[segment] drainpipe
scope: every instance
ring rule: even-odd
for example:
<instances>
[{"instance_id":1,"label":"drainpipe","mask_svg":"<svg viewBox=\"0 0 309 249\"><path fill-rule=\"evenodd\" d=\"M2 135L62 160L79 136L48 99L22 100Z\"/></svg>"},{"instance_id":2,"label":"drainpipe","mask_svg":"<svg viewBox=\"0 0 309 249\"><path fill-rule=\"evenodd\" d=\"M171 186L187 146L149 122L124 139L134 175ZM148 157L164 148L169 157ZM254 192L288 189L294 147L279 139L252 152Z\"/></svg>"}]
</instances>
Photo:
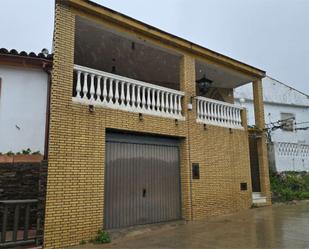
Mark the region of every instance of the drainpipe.
<instances>
[{"instance_id":1,"label":"drainpipe","mask_svg":"<svg viewBox=\"0 0 309 249\"><path fill-rule=\"evenodd\" d=\"M47 160L48 158L48 147L49 133L49 129L50 111L50 107L51 89L51 66L52 62L48 63L49 62L43 62L42 65L43 70L47 73L48 77L47 90L47 101L46 110L45 129L44 154L44 160Z\"/></svg>"},{"instance_id":2,"label":"drainpipe","mask_svg":"<svg viewBox=\"0 0 309 249\"><path fill-rule=\"evenodd\" d=\"M187 121L187 133L188 141L189 159L189 163L190 187L190 195L191 217L191 222L193 219L193 204L192 199L193 195L192 184L192 172L191 149L191 142L190 125L190 112L193 110L189 110L187 106L186 109L187 107L186 123ZM191 104L191 100L190 98L190 102ZM193 106L193 103L192 104Z\"/></svg>"}]
</instances>

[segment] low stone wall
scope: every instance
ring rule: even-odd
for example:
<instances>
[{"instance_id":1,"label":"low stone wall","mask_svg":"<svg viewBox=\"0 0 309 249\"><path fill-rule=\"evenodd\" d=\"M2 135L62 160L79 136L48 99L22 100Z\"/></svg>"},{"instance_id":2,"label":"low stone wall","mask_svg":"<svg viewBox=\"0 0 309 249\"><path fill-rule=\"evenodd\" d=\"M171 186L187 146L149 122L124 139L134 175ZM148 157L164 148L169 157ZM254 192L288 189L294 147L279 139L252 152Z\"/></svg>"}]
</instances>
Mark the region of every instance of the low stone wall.
<instances>
[{"instance_id":1,"label":"low stone wall","mask_svg":"<svg viewBox=\"0 0 309 249\"><path fill-rule=\"evenodd\" d=\"M47 171L47 165L46 161L41 163L0 163L0 200L27 199L37 199L41 190L42 192L42 185L40 188L40 182L45 179L40 179L41 175L44 178L45 171Z\"/></svg>"},{"instance_id":2,"label":"low stone wall","mask_svg":"<svg viewBox=\"0 0 309 249\"><path fill-rule=\"evenodd\" d=\"M37 221L38 227L38 235L43 236L43 230L45 211L46 184L47 182L47 160L39 163L0 163L0 200L13 200L34 199L38 199L38 205L37 216L33 218L39 217Z\"/></svg>"}]
</instances>

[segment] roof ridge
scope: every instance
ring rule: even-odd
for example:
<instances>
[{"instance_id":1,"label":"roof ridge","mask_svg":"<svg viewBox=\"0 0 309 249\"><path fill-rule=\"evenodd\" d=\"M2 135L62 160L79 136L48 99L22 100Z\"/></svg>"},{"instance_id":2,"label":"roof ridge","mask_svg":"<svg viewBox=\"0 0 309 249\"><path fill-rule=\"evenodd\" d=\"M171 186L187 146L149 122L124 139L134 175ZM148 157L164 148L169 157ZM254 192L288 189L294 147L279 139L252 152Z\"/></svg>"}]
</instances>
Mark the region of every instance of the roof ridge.
<instances>
[{"instance_id":1,"label":"roof ridge","mask_svg":"<svg viewBox=\"0 0 309 249\"><path fill-rule=\"evenodd\" d=\"M289 86L291 85L287 85L287 84L280 81L268 75L266 75L266 78L270 78L270 79L275 81L278 82L278 83L283 85L291 89L296 91L301 94L307 96L305 97L309 98L309 95L299 90L295 89L296 88Z\"/></svg>"},{"instance_id":2,"label":"roof ridge","mask_svg":"<svg viewBox=\"0 0 309 249\"><path fill-rule=\"evenodd\" d=\"M40 53L36 54L36 53L32 51L28 53L27 52L23 50L19 52L15 49L7 50L9 49L4 48L0 48L0 55L5 55L14 56L25 57L36 58L43 59L52 60L53 56L53 54L50 54L46 48L47 53L43 53L44 48Z\"/></svg>"}]
</instances>

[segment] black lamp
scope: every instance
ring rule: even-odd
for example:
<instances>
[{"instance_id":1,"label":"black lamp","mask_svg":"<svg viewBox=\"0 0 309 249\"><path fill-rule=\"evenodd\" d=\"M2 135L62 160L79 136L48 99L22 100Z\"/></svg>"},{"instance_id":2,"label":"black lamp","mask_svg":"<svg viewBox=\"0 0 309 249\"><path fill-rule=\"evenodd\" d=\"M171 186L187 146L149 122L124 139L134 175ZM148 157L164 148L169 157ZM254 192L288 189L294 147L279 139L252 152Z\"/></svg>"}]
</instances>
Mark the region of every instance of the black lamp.
<instances>
[{"instance_id":1,"label":"black lamp","mask_svg":"<svg viewBox=\"0 0 309 249\"><path fill-rule=\"evenodd\" d=\"M207 78L206 79L205 73L202 78L197 80L196 81L197 84L199 89L200 94L202 94L202 95L207 93L210 87L213 82L213 81Z\"/></svg>"}]
</instances>

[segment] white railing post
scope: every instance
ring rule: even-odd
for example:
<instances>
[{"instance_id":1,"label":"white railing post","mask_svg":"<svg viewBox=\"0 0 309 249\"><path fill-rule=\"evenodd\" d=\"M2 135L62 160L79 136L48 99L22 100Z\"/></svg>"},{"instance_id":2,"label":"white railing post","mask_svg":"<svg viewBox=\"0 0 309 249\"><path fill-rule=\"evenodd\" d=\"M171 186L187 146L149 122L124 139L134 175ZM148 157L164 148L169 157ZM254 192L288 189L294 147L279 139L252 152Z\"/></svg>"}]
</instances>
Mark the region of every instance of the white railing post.
<instances>
[{"instance_id":1,"label":"white railing post","mask_svg":"<svg viewBox=\"0 0 309 249\"><path fill-rule=\"evenodd\" d=\"M200 107L201 102L198 98L196 103L197 109L197 115L199 119L202 119L201 114L201 105Z\"/></svg>"},{"instance_id":2,"label":"white railing post","mask_svg":"<svg viewBox=\"0 0 309 249\"><path fill-rule=\"evenodd\" d=\"M107 104L107 78L105 77L103 77L103 104Z\"/></svg>"},{"instance_id":3,"label":"white railing post","mask_svg":"<svg viewBox=\"0 0 309 249\"><path fill-rule=\"evenodd\" d=\"M121 83L121 90L120 99L120 103L121 107L125 108L123 107L127 106L125 104L125 97L124 90L125 84L122 80Z\"/></svg>"},{"instance_id":4,"label":"white railing post","mask_svg":"<svg viewBox=\"0 0 309 249\"><path fill-rule=\"evenodd\" d=\"M150 92L150 88L147 88L147 109L150 110L151 110L151 105Z\"/></svg>"},{"instance_id":5,"label":"white railing post","mask_svg":"<svg viewBox=\"0 0 309 249\"><path fill-rule=\"evenodd\" d=\"M203 108L202 114L202 118L205 119L207 119L207 114L206 116L207 111L206 106L206 102L202 102L201 100L201 104Z\"/></svg>"},{"instance_id":6,"label":"white railing post","mask_svg":"<svg viewBox=\"0 0 309 249\"><path fill-rule=\"evenodd\" d=\"M127 86L126 99L126 103L128 110L129 108L130 110L131 106L130 100L131 102L130 95L130 83L126 82Z\"/></svg>"},{"instance_id":7,"label":"white railing post","mask_svg":"<svg viewBox=\"0 0 309 249\"><path fill-rule=\"evenodd\" d=\"M136 104L135 89L135 84L132 84L132 93L131 102L132 104L131 105L132 109L135 109L136 108Z\"/></svg>"},{"instance_id":8,"label":"white railing post","mask_svg":"<svg viewBox=\"0 0 309 249\"><path fill-rule=\"evenodd\" d=\"M77 99L81 99L81 71L77 71L77 78L76 91L76 95Z\"/></svg>"},{"instance_id":9,"label":"white railing post","mask_svg":"<svg viewBox=\"0 0 309 249\"><path fill-rule=\"evenodd\" d=\"M155 113L156 109L156 105L155 94L155 89L152 89L152 101L151 106L152 104L152 109Z\"/></svg>"},{"instance_id":10,"label":"white railing post","mask_svg":"<svg viewBox=\"0 0 309 249\"><path fill-rule=\"evenodd\" d=\"M94 79L95 75L93 74L91 74L91 78L90 91L90 102L93 102L94 100L95 89L94 86Z\"/></svg>"},{"instance_id":11,"label":"white railing post","mask_svg":"<svg viewBox=\"0 0 309 249\"><path fill-rule=\"evenodd\" d=\"M114 79L109 79L109 92L108 97L109 99L108 104L111 105L113 104L113 83Z\"/></svg>"},{"instance_id":12,"label":"white railing post","mask_svg":"<svg viewBox=\"0 0 309 249\"><path fill-rule=\"evenodd\" d=\"M165 92L162 92L161 95L161 109L162 113L166 113L165 106L164 98L165 96L164 97Z\"/></svg>"},{"instance_id":13,"label":"white railing post","mask_svg":"<svg viewBox=\"0 0 309 249\"><path fill-rule=\"evenodd\" d=\"M170 110L171 110L170 112L173 116L174 112L173 98L173 94L170 94Z\"/></svg>"},{"instance_id":14,"label":"white railing post","mask_svg":"<svg viewBox=\"0 0 309 249\"><path fill-rule=\"evenodd\" d=\"M88 73L84 73L84 78L83 93L83 98L81 99L86 100L87 98L88 90L88 86L87 82L88 78Z\"/></svg>"},{"instance_id":15,"label":"white railing post","mask_svg":"<svg viewBox=\"0 0 309 249\"><path fill-rule=\"evenodd\" d=\"M161 112L160 107L160 97L161 91L160 90L156 90L157 96L156 106L157 112Z\"/></svg>"},{"instance_id":16,"label":"white railing post","mask_svg":"<svg viewBox=\"0 0 309 249\"><path fill-rule=\"evenodd\" d=\"M178 95L178 115L181 116L182 114L181 100L181 96Z\"/></svg>"},{"instance_id":17,"label":"white railing post","mask_svg":"<svg viewBox=\"0 0 309 249\"><path fill-rule=\"evenodd\" d=\"M142 109L144 110L148 109L146 107L146 99L145 86L142 86Z\"/></svg>"},{"instance_id":18,"label":"white railing post","mask_svg":"<svg viewBox=\"0 0 309 249\"><path fill-rule=\"evenodd\" d=\"M210 116L211 122L214 122L215 121L214 112L214 103L210 102L208 102L210 105Z\"/></svg>"},{"instance_id":19,"label":"white railing post","mask_svg":"<svg viewBox=\"0 0 309 249\"><path fill-rule=\"evenodd\" d=\"M97 84L96 93L97 99L96 97L96 102L100 103L101 101L101 80L102 76L98 76L97 79Z\"/></svg>"},{"instance_id":20,"label":"white railing post","mask_svg":"<svg viewBox=\"0 0 309 249\"><path fill-rule=\"evenodd\" d=\"M141 104L140 91L141 86L138 85L137 88L137 100L136 101L137 105L137 109L140 110L141 109L140 102Z\"/></svg>"},{"instance_id":21,"label":"white railing post","mask_svg":"<svg viewBox=\"0 0 309 249\"><path fill-rule=\"evenodd\" d=\"M119 80L116 80L115 83L115 105L119 106L119 102L118 99L119 101L119 97L118 86Z\"/></svg>"},{"instance_id":22,"label":"white railing post","mask_svg":"<svg viewBox=\"0 0 309 249\"><path fill-rule=\"evenodd\" d=\"M165 108L166 106L166 113L169 114L170 113L169 98L169 93L164 94L166 95Z\"/></svg>"}]
</instances>

